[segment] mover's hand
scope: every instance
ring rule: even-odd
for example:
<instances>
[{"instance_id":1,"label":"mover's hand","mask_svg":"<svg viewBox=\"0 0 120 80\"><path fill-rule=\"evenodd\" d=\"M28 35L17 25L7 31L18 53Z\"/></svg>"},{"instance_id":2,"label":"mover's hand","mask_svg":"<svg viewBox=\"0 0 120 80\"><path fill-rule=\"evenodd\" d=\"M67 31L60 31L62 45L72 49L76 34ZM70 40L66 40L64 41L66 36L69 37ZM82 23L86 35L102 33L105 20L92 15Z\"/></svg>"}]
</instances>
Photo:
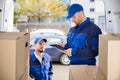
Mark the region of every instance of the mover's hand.
<instances>
[{"instance_id":1,"label":"mover's hand","mask_svg":"<svg viewBox=\"0 0 120 80\"><path fill-rule=\"evenodd\" d=\"M64 50L64 51L66 55L71 56L72 56L71 51L73 49L70 48L66 50Z\"/></svg>"}]
</instances>

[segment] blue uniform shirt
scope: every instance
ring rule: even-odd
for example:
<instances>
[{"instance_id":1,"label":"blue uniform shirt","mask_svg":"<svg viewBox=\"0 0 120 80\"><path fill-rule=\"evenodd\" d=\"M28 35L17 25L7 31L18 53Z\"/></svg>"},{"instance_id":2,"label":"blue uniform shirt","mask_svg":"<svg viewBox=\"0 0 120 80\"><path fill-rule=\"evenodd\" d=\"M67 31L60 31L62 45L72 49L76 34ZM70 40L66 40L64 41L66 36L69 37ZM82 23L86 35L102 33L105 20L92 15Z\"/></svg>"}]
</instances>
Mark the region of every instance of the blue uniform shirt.
<instances>
[{"instance_id":1,"label":"blue uniform shirt","mask_svg":"<svg viewBox=\"0 0 120 80\"><path fill-rule=\"evenodd\" d=\"M64 48L65 49L72 48L72 56L69 57L69 58L71 62L71 64L82 64L95 65L96 61L95 57L98 55L98 38L99 34L101 34L102 33L99 27L93 23L91 22L89 18L87 18L83 23L78 26L72 27L69 31L68 36L67 34L68 39L67 37L67 43Z\"/></svg>"},{"instance_id":2,"label":"blue uniform shirt","mask_svg":"<svg viewBox=\"0 0 120 80\"><path fill-rule=\"evenodd\" d=\"M52 80L52 73L53 75L52 68L52 64L50 56L46 53L43 53L42 56L42 63L40 63L34 54L34 51L31 51L30 56L30 70L29 68L30 72L30 76L33 78L35 78L35 80Z\"/></svg>"}]
</instances>

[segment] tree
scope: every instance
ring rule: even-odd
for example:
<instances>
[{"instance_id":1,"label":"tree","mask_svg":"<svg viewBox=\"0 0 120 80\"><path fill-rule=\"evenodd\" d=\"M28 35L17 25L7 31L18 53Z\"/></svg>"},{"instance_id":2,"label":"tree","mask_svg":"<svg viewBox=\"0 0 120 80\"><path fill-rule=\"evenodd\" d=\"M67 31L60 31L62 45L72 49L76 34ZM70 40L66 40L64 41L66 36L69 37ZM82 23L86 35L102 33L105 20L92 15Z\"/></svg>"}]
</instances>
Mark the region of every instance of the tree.
<instances>
[{"instance_id":1,"label":"tree","mask_svg":"<svg viewBox=\"0 0 120 80\"><path fill-rule=\"evenodd\" d=\"M53 18L53 19L61 16L66 13L67 5L62 3L62 0L57 1L53 0L16 0L16 2L20 5L16 6L15 7L15 15L16 17L14 18L18 18L16 20L22 15L23 15L27 16L30 21L32 20L36 20L36 19L40 21L41 19L48 18Z\"/></svg>"}]
</instances>

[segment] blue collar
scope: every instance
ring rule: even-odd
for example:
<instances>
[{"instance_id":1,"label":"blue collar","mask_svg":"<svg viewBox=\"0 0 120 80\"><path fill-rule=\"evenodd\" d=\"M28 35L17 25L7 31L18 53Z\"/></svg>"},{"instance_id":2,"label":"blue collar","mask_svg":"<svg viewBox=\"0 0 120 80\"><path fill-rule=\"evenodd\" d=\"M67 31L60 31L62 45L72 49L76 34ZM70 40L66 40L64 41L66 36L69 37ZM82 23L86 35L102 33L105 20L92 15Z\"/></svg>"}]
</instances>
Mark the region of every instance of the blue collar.
<instances>
[{"instance_id":1,"label":"blue collar","mask_svg":"<svg viewBox=\"0 0 120 80\"><path fill-rule=\"evenodd\" d=\"M83 27L89 23L90 23L90 18L88 18L76 28L77 31L76 32L78 33L82 27Z\"/></svg>"},{"instance_id":2,"label":"blue collar","mask_svg":"<svg viewBox=\"0 0 120 80\"><path fill-rule=\"evenodd\" d=\"M87 18L84 22L79 25L80 27L81 25L81 27L86 25L90 22L90 18L87 17Z\"/></svg>"},{"instance_id":3,"label":"blue collar","mask_svg":"<svg viewBox=\"0 0 120 80\"><path fill-rule=\"evenodd\" d=\"M87 18L86 20L77 27L74 35L73 38L80 32L81 28L82 28L89 23L90 23L90 18Z\"/></svg>"},{"instance_id":4,"label":"blue collar","mask_svg":"<svg viewBox=\"0 0 120 80\"><path fill-rule=\"evenodd\" d=\"M33 61L33 62L37 60L38 60L35 55L34 52L31 54L31 57ZM42 59L44 62L44 55L42 55ZM43 54L44 54L44 53L43 52Z\"/></svg>"},{"instance_id":5,"label":"blue collar","mask_svg":"<svg viewBox=\"0 0 120 80\"><path fill-rule=\"evenodd\" d=\"M32 60L35 61L37 60L36 55L35 57L34 51L31 55Z\"/></svg>"}]
</instances>

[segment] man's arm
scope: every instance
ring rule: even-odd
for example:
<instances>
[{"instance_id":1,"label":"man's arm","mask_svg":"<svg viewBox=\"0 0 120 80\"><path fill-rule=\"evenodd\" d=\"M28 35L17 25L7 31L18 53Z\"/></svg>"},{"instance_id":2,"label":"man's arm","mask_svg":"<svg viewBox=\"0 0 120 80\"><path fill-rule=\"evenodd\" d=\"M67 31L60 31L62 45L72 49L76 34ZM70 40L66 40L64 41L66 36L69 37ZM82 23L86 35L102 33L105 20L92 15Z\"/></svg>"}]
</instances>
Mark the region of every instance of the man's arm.
<instances>
[{"instance_id":1,"label":"man's arm","mask_svg":"<svg viewBox=\"0 0 120 80\"><path fill-rule=\"evenodd\" d=\"M91 32L89 37L86 42L87 42L86 46L83 48L78 48L72 49L71 54L72 52L73 57L74 55L77 56L84 57L85 58L90 57L94 57L98 55L98 44L99 46L98 42L99 43L98 39L99 41L98 37L99 39L99 34L102 34L101 30L97 27L92 27L94 28L90 30L92 31L89 32ZM82 42L81 41L81 43L82 43ZM79 43L79 45L80 45L80 44Z\"/></svg>"},{"instance_id":2,"label":"man's arm","mask_svg":"<svg viewBox=\"0 0 120 80\"><path fill-rule=\"evenodd\" d=\"M50 61L50 66L48 75L49 79L50 80L52 80L53 70L52 61Z\"/></svg>"}]
</instances>

